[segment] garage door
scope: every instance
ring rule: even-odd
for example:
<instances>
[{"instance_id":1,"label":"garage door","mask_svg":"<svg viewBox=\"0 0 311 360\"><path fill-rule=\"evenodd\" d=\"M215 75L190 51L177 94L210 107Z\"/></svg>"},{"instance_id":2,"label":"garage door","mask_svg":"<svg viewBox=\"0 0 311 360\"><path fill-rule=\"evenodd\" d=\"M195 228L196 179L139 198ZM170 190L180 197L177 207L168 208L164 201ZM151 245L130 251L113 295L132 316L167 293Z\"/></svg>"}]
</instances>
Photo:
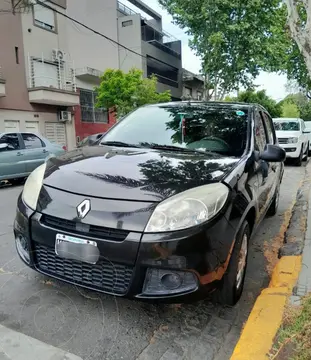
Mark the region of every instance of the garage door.
<instances>
[{"instance_id":1,"label":"garage door","mask_svg":"<svg viewBox=\"0 0 311 360\"><path fill-rule=\"evenodd\" d=\"M38 133L39 133L39 123L35 121L26 121L25 125L26 129L27 132Z\"/></svg>"},{"instance_id":2,"label":"garage door","mask_svg":"<svg viewBox=\"0 0 311 360\"><path fill-rule=\"evenodd\" d=\"M66 139L66 132L65 125L61 123L57 123L47 122L45 124L45 137L50 141L58 144L63 146L67 146Z\"/></svg>"},{"instance_id":3,"label":"garage door","mask_svg":"<svg viewBox=\"0 0 311 360\"><path fill-rule=\"evenodd\" d=\"M20 127L19 125L19 121L6 120L4 121L5 127L5 132L19 132Z\"/></svg>"}]
</instances>

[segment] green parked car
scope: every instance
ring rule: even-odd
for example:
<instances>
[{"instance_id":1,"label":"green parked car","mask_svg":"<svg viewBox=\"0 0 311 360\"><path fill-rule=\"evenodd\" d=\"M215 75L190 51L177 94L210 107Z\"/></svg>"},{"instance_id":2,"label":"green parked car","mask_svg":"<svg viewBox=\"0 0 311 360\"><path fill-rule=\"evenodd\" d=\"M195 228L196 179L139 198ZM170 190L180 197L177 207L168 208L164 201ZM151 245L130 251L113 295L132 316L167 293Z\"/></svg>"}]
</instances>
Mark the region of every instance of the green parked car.
<instances>
[{"instance_id":1,"label":"green parked car","mask_svg":"<svg viewBox=\"0 0 311 360\"><path fill-rule=\"evenodd\" d=\"M42 137L41 135L28 132L24 132L20 133L0 133L0 182L3 180L8 180L11 184L17 184L22 183L27 176L36 168L40 165L45 162L46 158L60 155L66 152L66 148L67 147L52 143L48 140Z\"/></svg>"}]
</instances>

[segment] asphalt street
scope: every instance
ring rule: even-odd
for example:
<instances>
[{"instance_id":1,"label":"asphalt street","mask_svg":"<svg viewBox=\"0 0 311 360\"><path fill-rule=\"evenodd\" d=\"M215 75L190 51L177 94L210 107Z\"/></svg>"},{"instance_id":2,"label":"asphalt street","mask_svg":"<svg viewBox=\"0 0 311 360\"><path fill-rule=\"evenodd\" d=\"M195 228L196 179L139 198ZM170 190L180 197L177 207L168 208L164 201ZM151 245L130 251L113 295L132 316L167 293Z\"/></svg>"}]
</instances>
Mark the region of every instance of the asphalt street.
<instances>
[{"instance_id":1,"label":"asphalt street","mask_svg":"<svg viewBox=\"0 0 311 360\"><path fill-rule=\"evenodd\" d=\"M302 167L286 166L281 192L279 211L275 217L265 219L255 236L250 250L249 263L244 294L238 305L233 308L224 308L213 305L207 301L184 305L156 305L111 297L88 291L47 278L25 267L16 254L12 230L17 198L23 187L0 187L0 317L1 333L7 328L28 336L28 340L34 338L34 344L40 341L69 352L86 360L121 360L173 360L177 359L202 360L228 360L253 304L261 289L266 286L269 280L267 269L276 252L271 251L280 240L280 232L284 225L306 172L306 163Z\"/></svg>"}]
</instances>

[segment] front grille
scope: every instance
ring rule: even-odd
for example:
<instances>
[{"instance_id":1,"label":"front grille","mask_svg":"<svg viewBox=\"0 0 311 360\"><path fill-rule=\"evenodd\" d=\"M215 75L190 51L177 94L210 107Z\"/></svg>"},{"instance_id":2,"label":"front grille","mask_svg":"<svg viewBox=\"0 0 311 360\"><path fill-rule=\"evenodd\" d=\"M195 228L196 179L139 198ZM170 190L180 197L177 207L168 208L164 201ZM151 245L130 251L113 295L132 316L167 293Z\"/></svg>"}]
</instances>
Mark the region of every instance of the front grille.
<instances>
[{"instance_id":1,"label":"front grille","mask_svg":"<svg viewBox=\"0 0 311 360\"><path fill-rule=\"evenodd\" d=\"M36 267L40 270L49 275L58 277L62 279L67 280L76 284L89 287L96 290L100 290L115 294L122 295L126 293L129 287L133 271L133 268L128 266L112 263L108 261L102 260L98 263L94 265L68 259L64 259L57 256L53 248L46 247L36 243L35 248Z\"/></svg>"},{"instance_id":2,"label":"front grille","mask_svg":"<svg viewBox=\"0 0 311 360\"><path fill-rule=\"evenodd\" d=\"M288 143L288 139L286 138L278 138L278 143L281 144L287 144Z\"/></svg>"},{"instance_id":3,"label":"front grille","mask_svg":"<svg viewBox=\"0 0 311 360\"><path fill-rule=\"evenodd\" d=\"M47 215L42 215L40 222L44 225L51 227L58 230L65 231L81 235L88 236L105 240L124 241L130 232L125 230L107 228L93 225L82 224L74 221L59 218Z\"/></svg>"}]
</instances>

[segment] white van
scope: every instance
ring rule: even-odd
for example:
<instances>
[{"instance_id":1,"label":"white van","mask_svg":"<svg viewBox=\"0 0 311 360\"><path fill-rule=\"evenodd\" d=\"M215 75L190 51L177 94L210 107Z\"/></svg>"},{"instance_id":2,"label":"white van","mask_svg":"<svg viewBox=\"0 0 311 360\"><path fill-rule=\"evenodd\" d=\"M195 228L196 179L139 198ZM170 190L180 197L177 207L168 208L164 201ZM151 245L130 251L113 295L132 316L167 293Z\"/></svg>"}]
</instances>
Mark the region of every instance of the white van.
<instances>
[{"instance_id":1,"label":"white van","mask_svg":"<svg viewBox=\"0 0 311 360\"><path fill-rule=\"evenodd\" d=\"M286 152L287 158L295 159L296 164L299 166L301 165L303 159L308 157L309 148L310 144L309 137L309 130L306 129L305 124L303 120L299 118L274 118L273 121L275 129L279 144Z\"/></svg>"}]
</instances>

